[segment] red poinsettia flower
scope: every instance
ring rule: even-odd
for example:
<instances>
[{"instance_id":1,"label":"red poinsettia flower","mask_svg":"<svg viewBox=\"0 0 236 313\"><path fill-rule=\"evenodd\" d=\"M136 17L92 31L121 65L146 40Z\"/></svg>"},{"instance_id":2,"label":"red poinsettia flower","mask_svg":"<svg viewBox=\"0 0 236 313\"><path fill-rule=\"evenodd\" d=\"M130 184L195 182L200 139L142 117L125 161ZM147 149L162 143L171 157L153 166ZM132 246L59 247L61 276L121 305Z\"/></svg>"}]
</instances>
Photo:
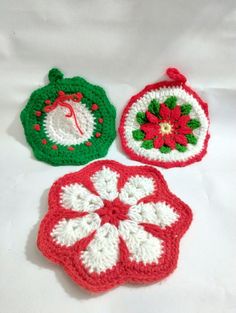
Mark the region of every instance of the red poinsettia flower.
<instances>
[{"instance_id":1,"label":"red poinsettia flower","mask_svg":"<svg viewBox=\"0 0 236 313\"><path fill-rule=\"evenodd\" d=\"M91 164L78 172L66 175L54 183L49 194L49 210L41 223L38 238L38 247L46 257L55 263L61 265L76 283L90 291L97 292L107 290L125 282L147 283L161 280L172 272L175 268L177 263L179 242L181 237L187 229L191 221L192 215L189 207L169 191L167 185L162 176L156 169L145 166L124 166L114 161L99 161Z\"/></svg>"},{"instance_id":2,"label":"red poinsettia flower","mask_svg":"<svg viewBox=\"0 0 236 313\"><path fill-rule=\"evenodd\" d=\"M154 139L154 147L158 149L164 145L169 146L172 150L176 148L176 143L186 146L188 143L187 139L185 135L187 134L191 134L192 130L187 124L190 120L189 115L185 115L181 116L181 109L179 105L177 105L172 109L168 108L163 102L160 106L159 114L160 118L148 111L146 112L146 116L149 123L142 124L140 128L145 134L144 140L149 140Z\"/></svg>"}]
</instances>

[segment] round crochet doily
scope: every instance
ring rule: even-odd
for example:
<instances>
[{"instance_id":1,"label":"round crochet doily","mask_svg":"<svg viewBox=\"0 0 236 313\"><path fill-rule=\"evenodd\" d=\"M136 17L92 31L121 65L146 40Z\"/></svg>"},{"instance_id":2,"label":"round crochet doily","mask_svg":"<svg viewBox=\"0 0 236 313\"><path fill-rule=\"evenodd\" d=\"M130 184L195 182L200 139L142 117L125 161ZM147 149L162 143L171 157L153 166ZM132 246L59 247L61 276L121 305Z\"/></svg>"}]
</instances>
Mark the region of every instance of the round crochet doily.
<instances>
[{"instance_id":1,"label":"round crochet doily","mask_svg":"<svg viewBox=\"0 0 236 313\"><path fill-rule=\"evenodd\" d=\"M206 153L209 136L209 120L207 104L189 87L185 84L186 79L176 68L169 68L166 72L168 76L172 81L163 81L147 86L139 93L131 98L123 113L120 124L119 131L123 148L126 153L133 159L145 163L160 166L167 168L178 166L185 166L194 162L201 160Z\"/></svg>"},{"instance_id":2,"label":"round crochet doily","mask_svg":"<svg viewBox=\"0 0 236 313\"><path fill-rule=\"evenodd\" d=\"M147 283L159 281L166 277L176 268L179 249L179 241L191 223L192 215L190 208L177 197L170 192L162 175L154 168L146 166L125 166L114 161L97 161L87 166L78 172L65 175L54 183L49 193L49 208L48 212L41 222L38 237L38 247L46 257L56 264L61 265L69 276L79 285L93 292L99 292L107 290L126 282L139 283Z\"/></svg>"},{"instance_id":3,"label":"round crochet doily","mask_svg":"<svg viewBox=\"0 0 236 313\"><path fill-rule=\"evenodd\" d=\"M32 147L34 153L37 159L47 162L53 165L71 165L84 164L96 158L104 157L116 135L115 130L115 109L111 104L102 88L89 83L81 77L67 78L63 79L63 74L57 69L52 69L49 73L49 79L50 83L46 86L33 92L28 103L21 114L21 120L23 124L27 140Z\"/></svg>"}]
</instances>

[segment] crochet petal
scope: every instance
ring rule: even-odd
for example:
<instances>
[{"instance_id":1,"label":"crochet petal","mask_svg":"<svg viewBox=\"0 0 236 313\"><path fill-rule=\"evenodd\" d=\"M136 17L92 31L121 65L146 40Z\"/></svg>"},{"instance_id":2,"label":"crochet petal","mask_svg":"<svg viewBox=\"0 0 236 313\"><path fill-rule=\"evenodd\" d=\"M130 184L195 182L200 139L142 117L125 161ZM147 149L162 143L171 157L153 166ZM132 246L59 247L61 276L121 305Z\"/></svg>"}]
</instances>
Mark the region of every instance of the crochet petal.
<instances>
[{"instance_id":1,"label":"crochet petal","mask_svg":"<svg viewBox=\"0 0 236 313\"><path fill-rule=\"evenodd\" d=\"M126 204L130 205L134 205L135 204L141 199L147 196L152 194L154 190L154 181L152 178L139 175L135 175L137 176L133 176L129 177L127 181L123 187L121 188L119 196L120 200Z\"/></svg>"},{"instance_id":2,"label":"crochet petal","mask_svg":"<svg viewBox=\"0 0 236 313\"><path fill-rule=\"evenodd\" d=\"M175 136L175 140L176 142L185 146L186 146L188 142L185 136L181 134L176 134Z\"/></svg>"},{"instance_id":3,"label":"crochet petal","mask_svg":"<svg viewBox=\"0 0 236 313\"><path fill-rule=\"evenodd\" d=\"M169 120L171 112L171 111L166 105L162 103L160 106L160 108L159 113L162 118L162 119L166 119Z\"/></svg>"},{"instance_id":4,"label":"crochet petal","mask_svg":"<svg viewBox=\"0 0 236 313\"><path fill-rule=\"evenodd\" d=\"M189 115L183 115L185 116L181 116L178 121L178 125L181 127L185 127L188 125L185 125L189 122L190 118Z\"/></svg>"},{"instance_id":5,"label":"crochet petal","mask_svg":"<svg viewBox=\"0 0 236 313\"><path fill-rule=\"evenodd\" d=\"M181 114L181 110L179 105L178 105L173 109L171 111L171 119L176 120L178 120L179 119Z\"/></svg>"},{"instance_id":6,"label":"crochet petal","mask_svg":"<svg viewBox=\"0 0 236 313\"><path fill-rule=\"evenodd\" d=\"M60 202L61 204L64 208L73 210L81 212L91 212L96 210L102 207L103 205L103 201L97 196L93 194L86 188L81 184L75 183L74 184L66 185L62 187L62 191L60 195Z\"/></svg>"},{"instance_id":7,"label":"crochet petal","mask_svg":"<svg viewBox=\"0 0 236 313\"><path fill-rule=\"evenodd\" d=\"M158 259L162 256L162 240L153 236L152 234L145 231L143 227L139 225L133 221L127 220L120 222L119 228L119 233L125 242L129 251L129 258L131 261L142 262L145 264L158 263Z\"/></svg>"},{"instance_id":8,"label":"crochet petal","mask_svg":"<svg viewBox=\"0 0 236 313\"><path fill-rule=\"evenodd\" d=\"M177 130L178 133L181 134L186 135L187 134L191 134L192 133L192 129L187 126L183 127L181 127L178 129Z\"/></svg>"},{"instance_id":9,"label":"crochet petal","mask_svg":"<svg viewBox=\"0 0 236 313\"><path fill-rule=\"evenodd\" d=\"M173 135L166 135L164 138L164 143L173 150L174 148L175 150L175 145L176 145L175 141L173 137Z\"/></svg>"},{"instance_id":10,"label":"crochet petal","mask_svg":"<svg viewBox=\"0 0 236 313\"><path fill-rule=\"evenodd\" d=\"M81 259L84 266L90 273L98 273L104 272L109 269L110 269L117 264L119 257L119 239L118 232L117 228L113 225L106 223L98 229L93 239L88 245L85 250L81 252Z\"/></svg>"},{"instance_id":11,"label":"crochet petal","mask_svg":"<svg viewBox=\"0 0 236 313\"><path fill-rule=\"evenodd\" d=\"M119 176L120 176L117 172L112 170L108 167L103 166L101 170L97 171L91 178L91 180L93 183L96 190L102 199L105 199L111 201L117 198L118 194L117 185Z\"/></svg>"},{"instance_id":12,"label":"crochet petal","mask_svg":"<svg viewBox=\"0 0 236 313\"><path fill-rule=\"evenodd\" d=\"M179 216L177 212L168 203L161 201L159 202L154 202L144 203L142 202L134 206L130 207L128 214L131 220L132 220L138 223L149 223L157 225L162 228L164 228L168 226L170 226L174 223L179 219Z\"/></svg>"},{"instance_id":13,"label":"crochet petal","mask_svg":"<svg viewBox=\"0 0 236 313\"><path fill-rule=\"evenodd\" d=\"M157 137L154 141L154 146L157 150L158 149L162 146L163 146L164 142L163 138L161 135Z\"/></svg>"},{"instance_id":14,"label":"crochet petal","mask_svg":"<svg viewBox=\"0 0 236 313\"><path fill-rule=\"evenodd\" d=\"M146 116L149 122L152 123L158 123L159 121L159 120L155 115L148 111L146 112Z\"/></svg>"},{"instance_id":15,"label":"crochet petal","mask_svg":"<svg viewBox=\"0 0 236 313\"><path fill-rule=\"evenodd\" d=\"M56 244L68 247L73 245L78 241L92 233L92 232L100 227L100 218L96 213L92 213L87 215L80 218L68 219L63 218L56 224L51 233L51 236Z\"/></svg>"},{"instance_id":16,"label":"crochet petal","mask_svg":"<svg viewBox=\"0 0 236 313\"><path fill-rule=\"evenodd\" d=\"M157 124L148 123L141 125L140 129L145 132L145 140L149 140L152 139L159 134L160 126Z\"/></svg>"}]
</instances>

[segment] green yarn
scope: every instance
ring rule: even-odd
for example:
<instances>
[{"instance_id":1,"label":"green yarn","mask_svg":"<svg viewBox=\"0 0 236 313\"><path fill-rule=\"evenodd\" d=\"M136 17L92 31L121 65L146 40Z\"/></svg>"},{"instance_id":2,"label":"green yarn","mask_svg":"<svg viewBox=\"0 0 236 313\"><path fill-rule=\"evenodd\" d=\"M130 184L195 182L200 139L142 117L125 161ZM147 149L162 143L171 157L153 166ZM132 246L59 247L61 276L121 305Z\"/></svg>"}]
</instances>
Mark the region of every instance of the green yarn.
<instances>
[{"instance_id":1,"label":"green yarn","mask_svg":"<svg viewBox=\"0 0 236 313\"><path fill-rule=\"evenodd\" d=\"M185 152L187 149L187 147L183 145L177 143L176 146L176 150L178 150L180 152Z\"/></svg>"},{"instance_id":2,"label":"green yarn","mask_svg":"<svg viewBox=\"0 0 236 313\"><path fill-rule=\"evenodd\" d=\"M52 82L52 83L57 81L58 80L63 79L63 75L64 76L62 72L58 69L57 68L53 68L49 71L48 75L49 81Z\"/></svg>"},{"instance_id":3,"label":"green yarn","mask_svg":"<svg viewBox=\"0 0 236 313\"><path fill-rule=\"evenodd\" d=\"M161 149L159 149L161 153L162 153L166 154L171 152L171 148L167 146L163 145L163 146L159 148Z\"/></svg>"},{"instance_id":4,"label":"green yarn","mask_svg":"<svg viewBox=\"0 0 236 313\"><path fill-rule=\"evenodd\" d=\"M143 112L138 112L136 115L136 119L139 124L141 125L145 123L147 123L147 121L146 114Z\"/></svg>"},{"instance_id":5,"label":"green yarn","mask_svg":"<svg viewBox=\"0 0 236 313\"><path fill-rule=\"evenodd\" d=\"M190 120L187 124L190 128L194 130L195 129L200 127L201 125L200 121L196 119L190 119Z\"/></svg>"},{"instance_id":6,"label":"green yarn","mask_svg":"<svg viewBox=\"0 0 236 313\"><path fill-rule=\"evenodd\" d=\"M197 138L192 134L187 134L186 137L188 141L188 143L195 145L197 144Z\"/></svg>"},{"instance_id":7,"label":"green yarn","mask_svg":"<svg viewBox=\"0 0 236 313\"><path fill-rule=\"evenodd\" d=\"M151 100L151 101L148 107L148 111L157 116L159 112L160 107L160 103L155 99Z\"/></svg>"},{"instance_id":8,"label":"green yarn","mask_svg":"<svg viewBox=\"0 0 236 313\"><path fill-rule=\"evenodd\" d=\"M147 140L143 141L143 142L141 146L142 147L146 149L152 149L154 147L153 140Z\"/></svg>"},{"instance_id":9,"label":"green yarn","mask_svg":"<svg viewBox=\"0 0 236 313\"><path fill-rule=\"evenodd\" d=\"M187 104L183 104L181 107L181 115L189 115L190 111L191 113L192 106L190 104L186 103Z\"/></svg>"},{"instance_id":10,"label":"green yarn","mask_svg":"<svg viewBox=\"0 0 236 313\"><path fill-rule=\"evenodd\" d=\"M33 92L27 104L21 113L20 117L23 125L26 138L31 147L36 158L40 160L56 166L61 165L80 165L85 164L95 159L103 157L107 154L108 150L116 135L115 124L116 111L108 99L105 92L101 87L91 84L81 77L63 78L63 74L57 69L54 68L50 70L48 75L50 83L47 85ZM45 129L44 122L47 114L44 110L46 105L44 100L50 100L52 104L58 96L58 91L64 91L66 95L82 93L83 97L80 101L87 108L94 118L94 126L92 136L88 139L90 146L87 146L84 141L81 144L69 145L70 150L68 150L68 145L62 145L50 139ZM90 109L95 102L99 108L96 110ZM40 132L34 129L35 124L40 125ZM42 112L40 116L35 116L36 111ZM57 150L52 149L53 144L57 146ZM42 144L42 140L46 140L47 144ZM102 135L98 137L94 135L98 133ZM98 122L102 119L102 123Z\"/></svg>"},{"instance_id":11,"label":"green yarn","mask_svg":"<svg viewBox=\"0 0 236 313\"><path fill-rule=\"evenodd\" d=\"M169 97L168 97L165 102L166 106L170 108L171 109L173 109L177 104L177 97L173 96Z\"/></svg>"},{"instance_id":12,"label":"green yarn","mask_svg":"<svg viewBox=\"0 0 236 313\"><path fill-rule=\"evenodd\" d=\"M136 129L138 130L134 130L132 133L134 139L138 141L143 140L145 136L145 134L142 130Z\"/></svg>"}]
</instances>

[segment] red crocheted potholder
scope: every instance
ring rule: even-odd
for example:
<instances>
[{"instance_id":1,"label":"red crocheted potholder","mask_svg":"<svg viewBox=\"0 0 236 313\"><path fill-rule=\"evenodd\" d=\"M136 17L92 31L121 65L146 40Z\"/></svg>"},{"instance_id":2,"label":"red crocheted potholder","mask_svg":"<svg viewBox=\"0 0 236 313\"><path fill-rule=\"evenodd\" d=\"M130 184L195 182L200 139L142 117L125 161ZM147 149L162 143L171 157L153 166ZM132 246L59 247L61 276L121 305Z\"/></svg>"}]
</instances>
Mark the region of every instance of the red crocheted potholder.
<instances>
[{"instance_id":1,"label":"red crocheted potholder","mask_svg":"<svg viewBox=\"0 0 236 313\"><path fill-rule=\"evenodd\" d=\"M192 215L190 208L177 197L170 192L162 175L154 168L146 166L125 166L114 161L97 161L77 172L66 175L55 182L52 187L49 194L49 209L40 226L38 237L38 246L44 255L53 262L62 266L67 273L76 283L92 292L99 292L107 290L126 282L139 283L157 282L169 275L176 267L177 263L180 239L191 223Z\"/></svg>"},{"instance_id":2,"label":"red crocheted potholder","mask_svg":"<svg viewBox=\"0 0 236 313\"><path fill-rule=\"evenodd\" d=\"M185 166L200 160L206 154L209 137L209 120L207 104L199 97L199 95L186 85L186 79L176 68L168 68L166 74L172 80L159 82L145 87L141 92L131 98L123 113L120 124L119 131L123 148L126 153L133 159L145 163L168 168Z\"/></svg>"}]
</instances>

